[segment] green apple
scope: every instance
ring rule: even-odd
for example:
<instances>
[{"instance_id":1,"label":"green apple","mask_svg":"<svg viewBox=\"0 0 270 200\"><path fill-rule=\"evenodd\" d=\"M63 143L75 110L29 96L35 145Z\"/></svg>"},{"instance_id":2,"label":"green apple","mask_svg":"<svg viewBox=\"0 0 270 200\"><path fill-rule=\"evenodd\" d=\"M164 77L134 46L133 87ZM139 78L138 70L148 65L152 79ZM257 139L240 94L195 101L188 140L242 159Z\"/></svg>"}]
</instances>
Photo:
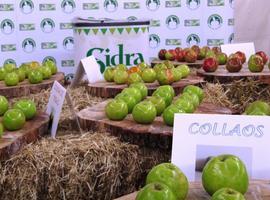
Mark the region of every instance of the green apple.
<instances>
[{"instance_id":1,"label":"green apple","mask_svg":"<svg viewBox=\"0 0 270 200\"><path fill-rule=\"evenodd\" d=\"M19 82L20 82L24 81L26 77L25 72L23 69L19 68L16 70L15 71L19 78Z\"/></svg>"},{"instance_id":2,"label":"green apple","mask_svg":"<svg viewBox=\"0 0 270 200\"><path fill-rule=\"evenodd\" d=\"M33 84L37 84L42 82L43 80L43 76L41 72L39 71L41 70L36 69L35 70L31 70L28 74L28 79L29 83Z\"/></svg>"},{"instance_id":3,"label":"green apple","mask_svg":"<svg viewBox=\"0 0 270 200\"><path fill-rule=\"evenodd\" d=\"M166 90L157 90L151 95L153 96L157 96L163 98L164 102L165 100L166 107L170 105L173 99L173 96L170 91Z\"/></svg>"},{"instance_id":4,"label":"green apple","mask_svg":"<svg viewBox=\"0 0 270 200\"><path fill-rule=\"evenodd\" d=\"M225 65L227 62L227 55L224 53L221 52L216 55L218 62L219 65Z\"/></svg>"},{"instance_id":5,"label":"green apple","mask_svg":"<svg viewBox=\"0 0 270 200\"><path fill-rule=\"evenodd\" d=\"M157 92L165 90L166 91L170 92L171 95L174 99L175 95L175 92L172 86L170 85L162 85L164 86L159 86L156 90Z\"/></svg>"},{"instance_id":6,"label":"green apple","mask_svg":"<svg viewBox=\"0 0 270 200\"><path fill-rule=\"evenodd\" d=\"M133 108L132 114L133 120L140 124L151 124L153 122L157 115L157 111L153 103L149 101L143 101L139 103Z\"/></svg>"},{"instance_id":7,"label":"green apple","mask_svg":"<svg viewBox=\"0 0 270 200\"><path fill-rule=\"evenodd\" d=\"M33 61L29 63L29 65L32 70L36 69L40 67L40 63L37 61Z\"/></svg>"},{"instance_id":8,"label":"green apple","mask_svg":"<svg viewBox=\"0 0 270 200\"><path fill-rule=\"evenodd\" d=\"M189 85L184 88L183 93L188 92L186 93L191 93L196 94L199 98L201 103L204 97L204 93L203 89L197 86L191 85Z\"/></svg>"},{"instance_id":9,"label":"green apple","mask_svg":"<svg viewBox=\"0 0 270 200\"><path fill-rule=\"evenodd\" d=\"M179 69L182 75L182 78L187 78L185 77L189 76L190 72L190 68L186 65L183 64L178 66L175 68Z\"/></svg>"},{"instance_id":10,"label":"green apple","mask_svg":"<svg viewBox=\"0 0 270 200\"><path fill-rule=\"evenodd\" d=\"M264 63L262 57L259 57L261 56L254 54L256 55L251 55L248 61L248 68L250 71L251 72L262 72L264 68Z\"/></svg>"},{"instance_id":11,"label":"green apple","mask_svg":"<svg viewBox=\"0 0 270 200\"><path fill-rule=\"evenodd\" d=\"M152 183L148 184L140 190L136 196L136 199L134 200L177 200L174 194L168 186L162 183L156 182L157 183Z\"/></svg>"},{"instance_id":12,"label":"green apple","mask_svg":"<svg viewBox=\"0 0 270 200\"><path fill-rule=\"evenodd\" d=\"M186 93L188 92L184 93L180 96L180 99L186 99L186 100L191 102L193 105L195 109L199 106L200 102L200 101L199 97L195 94L191 93Z\"/></svg>"},{"instance_id":13,"label":"green apple","mask_svg":"<svg viewBox=\"0 0 270 200\"><path fill-rule=\"evenodd\" d=\"M4 114L8 109L9 106L8 101L5 96L0 95L0 116L4 115Z\"/></svg>"},{"instance_id":14,"label":"green apple","mask_svg":"<svg viewBox=\"0 0 270 200\"><path fill-rule=\"evenodd\" d=\"M107 103L106 108L105 106L105 111L106 115L110 120L119 121L123 120L128 114L128 107L126 103L122 100L118 99L114 99Z\"/></svg>"},{"instance_id":15,"label":"green apple","mask_svg":"<svg viewBox=\"0 0 270 200\"><path fill-rule=\"evenodd\" d=\"M5 64L4 67L4 68L7 73L11 73L12 72L16 69L16 65L12 63L7 63L9 64Z\"/></svg>"},{"instance_id":16,"label":"green apple","mask_svg":"<svg viewBox=\"0 0 270 200\"><path fill-rule=\"evenodd\" d=\"M174 68L174 65L171 61L167 60L166 61L162 62L166 65L167 69L171 69Z\"/></svg>"},{"instance_id":17,"label":"green apple","mask_svg":"<svg viewBox=\"0 0 270 200\"><path fill-rule=\"evenodd\" d=\"M211 196L211 200L245 200L245 197L239 192L233 189L229 188L222 188L220 189L214 193L212 197Z\"/></svg>"},{"instance_id":18,"label":"green apple","mask_svg":"<svg viewBox=\"0 0 270 200\"><path fill-rule=\"evenodd\" d=\"M178 68L172 68L173 80L175 82L180 81L182 77L182 73L180 69Z\"/></svg>"},{"instance_id":19,"label":"green apple","mask_svg":"<svg viewBox=\"0 0 270 200\"><path fill-rule=\"evenodd\" d=\"M162 70L166 70L167 68L167 66L163 63L158 63L157 65L156 63L153 69L155 70L156 74L160 71Z\"/></svg>"},{"instance_id":20,"label":"green apple","mask_svg":"<svg viewBox=\"0 0 270 200\"><path fill-rule=\"evenodd\" d=\"M44 62L44 65L49 67L51 71L52 76L53 75L57 73L58 69L55 63L51 60L48 60Z\"/></svg>"},{"instance_id":21,"label":"green apple","mask_svg":"<svg viewBox=\"0 0 270 200\"><path fill-rule=\"evenodd\" d=\"M15 109L19 109L20 110L24 113L26 120L30 120L34 118L36 114L36 106L34 102L30 100L24 99L25 100L20 100L14 104L13 108Z\"/></svg>"},{"instance_id":22,"label":"green apple","mask_svg":"<svg viewBox=\"0 0 270 200\"><path fill-rule=\"evenodd\" d=\"M160 70L157 74L157 79L160 85L169 85L173 83L174 81L172 70L173 69L168 69L164 70Z\"/></svg>"},{"instance_id":23,"label":"green apple","mask_svg":"<svg viewBox=\"0 0 270 200\"><path fill-rule=\"evenodd\" d=\"M43 80L46 79L50 79L52 75L52 73L50 67L46 66L42 66L41 68L40 66L40 70L42 74Z\"/></svg>"},{"instance_id":24,"label":"green apple","mask_svg":"<svg viewBox=\"0 0 270 200\"><path fill-rule=\"evenodd\" d=\"M148 94L148 89L145 85L144 83L134 83L129 86L131 88L135 88L139 89L141 93L142 99L146 98Z\"/></svg>"},{"instance_id":25,"label":"green apple","mask_svg":"<svg viewBox=\"0 0 270 200\"><path fill-rule=\"evenodd\" d=\"M256 112L260 111L266 114L266 115L270 115L270 105L267 103L263 101L259 100L255 101L247 106L244 113L245 114L249 115L250 114L254 112L255 110Z\"/></svg>"},{"instance_id":26,"label":"green apple","mask_svg":"<svg viewBox=\"0 0 270 200\"><path fill-rule=\"evenodd\" d=\"M138 75L140 74L136 72L134 73L129 74L128 79L128 83L129 85L133 83L138 83L143 81L140 75Z\"/></svg>"},{"instance_id":27,"label":"green apple","mask_svg":"<svg viewBox=\"0 0 270 200\"><path fill-rule=\"evenodd\" d=\"M166 104L163 98L158 96L153 96L148 99L148 100L152 102L154 105L157 111L157 116L160 116L162 114L166 107Z\"/></svg>"},{"instance_id":28,"label":"green apple","mask_svg":"<svg viewBox=\"0 0 270 200\"><path fill-rule=\"evenodd\" d=\"M214 51L212 50L208 50L206 53L205 59L206 58L207 58L211 57L216 58L216 55Z\"/></svg>"},{"instance_id":29,"label":"green apple","mask_svg":"<svg viewBox=\"0 0 270 200\"><path fill-rule=\"evenodd\" d=\"M208 194L212 195L217 191L222 188L227 187L234 189L243 194L247 191L249 183L249 180L247 171L244 163L237 157L233 155L221 155L214 157L209 161L208 161L203 170L202 175L202 183L204 188Z\"/></svg>"},{"instance_id":30,"label":"green apple","mask_svg":"<svg viewBox=\"0 0 270 200\"><path fill-rule=\"evenodd\" d=\"M7 129L9 131L13 131L21 129L24 125L26 120L24 114L21 110L17 109L11 109L7 111L6 111L3 117L2 123L3 123L5 129Z\"/></svg>"},{"instance_id":31,"label":"green apple","mask_svg":"<svg viewBox=\"0 0 270 200\"><path fill-rule=\"evenodd\" d=\"M187 100L188 99L182 99L181 98L177 99L174 103L174 105L176 105L179 109L184 111L186 113L194 113L195 109L193 103Z\"/></svg>"},{"instance_id":32,"label":"green apple","mask_svg":"<svg viewBox=\"0 0 270 200\"><path fill-rule=\"evenodd\" d=\"M114 82L117 84L123 84L127 83L128 77L128 73L127 71L118 69L118 70L116 69L114 73Z\"/></svg>"},{"instance_id":33,"label":"green apple","mask_svg":"<svg viewBox=\"0 0 270 200\"><path fill-rule=\"evenodd\" d=\"M5 78L5 85L8 86L14 86L18 85L19 81L19 76L14 72L10 72L12 73L8 73Z\"/></svg>"},{"instance_id":34,"label":"green apple","mask_svg":"<svg viewBox=\"0 0 270 200\"><path fill-rule=\"evenodd\" d=\"M115 70L121 70L126 71L129 69L125 66L127 65L121 64L119 64L115 66Z\"/></svg>"},{"instance_id":35,"label":"green apple","mask_svg":"<svg viewBox=\"0 0 270 200\"><path fill-rule=\"evenodd\" d=\"M4 132L4 127L2 123L0 121L0 138L3 136Z\"/></svg>"},{"instance_id":36,"label":"green apple","mask_svg":"<svg viewBox=\"0 0 270 200\"><path fill-rule=\"evenodd\" d=\"M177 106L172 104L172 105L169 106L164 110L162 115L164 123L169 126L173 126L174 122L174 114L179 113L186 113Z\"/></svg>"},{"instance_id":37,"label":"green apple","mask_svg":"<svg viewBox=\"0 0 270 200\"><path fill-rule=\"evenodd\" d=\"M247 115L258 116L267 116L267 114L260 110L254 109L256 110L254 110Z\"/></svg>"},{"instance_id":38,"label":"green apple","mask_svg":"<svg viewBox=\"0 0 270 200\"><path fill-rule=\"evenodd\" d=\"M137 103L141 101L142 100L142 96L141 92L138 88L132 87L128 87L130 88L125 88L122 92L123 94L126 93L129 95L134 97Z\"/></svg>"},{"instance_id":39,"label":"green apple","mask_svg":"<svg viewBox=\"0 0 270 200\"><path fill-rule=\"evenodd\" d=\"M114 75L115 69L112 67L107 67L104 72L104 79L108 82L113 82L114 80Z\"/></svg>"},{"instance_id":40,"label":"green apple","mask_svg":"<svg viewBox=\"0 0 270 200\"><path fill-rule=\"evenodd\" d=\"M153 83L156 79L157 76L155 70L151 68L147 68L143 70L142 73L142 80L147 83Z\"/></svg>"},{"instance_id":41,"label":"green apple","mask_svg":"<svg viewBox=\"0 0 270 200\"><path fill-rule=\"evenodd\" d=\"M150 66L147 65L147 63L143 62L139 64L138 65L139 69L142 71Z\"/></svg>"},{"instance_id":42,"label":"green apple","mask_svg":"<svg viewBox=\"0 0 270 200\"><path fill-rule=\"evenodd\" d=\"M28 74L31 70L30 66L28 65L30 64L24 63L18 68L24 71L25 73L25 78L28 78Z\"/></svg>"},{"instance_id":43,"label":"green apple","mask_svg":"<svg viewBox=\"0 0 270 200\"><path fill-rule=\"evenodd\" d=\"M124 101L127 104L128 108L128 113L131 113L134 107L137 103L135 97L131 95L130 95L127 93L122 93L118 94L115 98L115 99L119 99Z\"/></svg>"},{"instance_id":44,"label":"green apple","mask_svg":"<svg viewBox=\"0 0 270 200\"><path fill-rule=\"evenodd\" d=\"M0 69L0 81L4 80L7 73L5 69L2 67Z\"/></svg>"},{"instance_id":45,"label":"green apple","mask_svg":"<svg viewBox=\"0 0 270 200\"><path fill-rule=\"evenodd\" d=\"M146 180L146 184L155 183L157 182L162 183L168 186L172 191L176 197L177 200L182 200L186 199L188 192L188 190L189 186L188 181L185 175L178 167L171 163L163 163L158 165L151 169L151 170L148 174Z\"/></svg>"}]
</instances>

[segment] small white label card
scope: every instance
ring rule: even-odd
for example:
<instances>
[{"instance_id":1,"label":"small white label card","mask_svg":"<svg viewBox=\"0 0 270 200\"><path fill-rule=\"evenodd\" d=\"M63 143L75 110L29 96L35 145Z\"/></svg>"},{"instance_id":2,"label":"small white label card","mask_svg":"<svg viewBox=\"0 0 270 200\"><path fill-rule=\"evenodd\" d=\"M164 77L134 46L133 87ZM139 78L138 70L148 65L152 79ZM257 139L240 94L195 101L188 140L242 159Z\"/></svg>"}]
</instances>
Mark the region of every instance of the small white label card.
<instances>
[{"instance_id":1,"label":"small white label card","mask_svg":"<svg viewBox=\"0 0 270 200\"><path fill-rule=\"evenodd\" d=\"M59 121L62 110L62 108L66 95L66 90L59 82L55 81L52 88L49 100L47 107L46 112L50 117L49 130L51 132L51 136L54 138L55 138Z\"/></svg>"},{"instance_id":2,"label":"small white label card","mask_svg":"<svg viewBox=\"0 0 270 200\"><path fill-rule=\"evenodd\" d=\"M244 53L245 53L247 61L251 55L254 54L255 54L255 47L253 42L249 42L251 43L241 43L227 44L221 45L221 48L222 52L226 53L229 57L229 55L238 51L240 51Z\"/></svg>"},{"instance_id":3,"label":"small white label card","mask_svg":"<svg viewBox=\"0 0 270 200\"><path fill-rule=\"evenodd\" d=\"M269 132L270 128L270 117L266 116L225 115L192 114L176 114L175 117L173 135L172 158L172 163L176 164L186 175L190 181L194 181L200 179L202 169L207 160L213 156L224 154L230 154L238 156L245 164L251 178L256 179L270 179L270 136Z\"/></svg>"},{"instance_id":4,"label":"small white label card","mask_svg":"<svg viewBox=\"0 0 270 200\"><path fill-rule=\"evenodd\" d=\"M89 82L89 83L93 83L104 80L102 73L100 71L100 67L96 60L94 56L90 56L85 58L84 58L80 61L79 66L78 66L76 71L75 76L71 84L71 87L73 87L77 85L82 79L85 73Z\"/></svg>"}]
</instances>

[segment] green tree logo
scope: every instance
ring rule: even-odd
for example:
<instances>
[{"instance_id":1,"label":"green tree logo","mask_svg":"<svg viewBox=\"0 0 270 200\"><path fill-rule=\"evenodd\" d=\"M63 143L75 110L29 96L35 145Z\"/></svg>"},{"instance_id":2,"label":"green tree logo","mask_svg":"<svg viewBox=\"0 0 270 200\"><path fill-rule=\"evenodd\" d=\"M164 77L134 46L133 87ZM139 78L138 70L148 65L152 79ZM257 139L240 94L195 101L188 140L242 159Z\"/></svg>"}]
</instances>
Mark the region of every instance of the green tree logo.
<instances>
[{"instance_id":1,"label":"green tree logo","mask_svg":"<svg viewBox=\"0 0 270 200\"><path fill-rule=\"evenodd\" d=\"M222 26L223 22L223 20L221 16L217 14L212 14L214 15L209 16L208 21L208 25L211 29L215 30L220 28Z\"/></svg>"},{"instance_id":2,"label":"green tree logo","mask_svg":"<svg viewBox=\"0 0 270 200\"><path fill-rule=\"evenodd\" d=\"M63 45L64 49L69 50L73 50L74 46L74 38L72 37L66 37L63 41Z\"/></svg>"},{"instance_id":3,"label":"green tree logo","mask_svg":"<svg viewBox=\"0 0 270 200\"><path fill-rule=\"evenodd\" d=\"M158 9L160 6L160 0L146 0L146 8L147 6L148 10L153 11L159 10Z\"/></svg>"},{"instance_id":4,"label":"green tree logo","mask_svg":"<svg viewBox=\"0 0 270 200\"><path fill-rule=\"evenodd\" d=\"M25 52L27 53L31 53L35 50L36 46L36 45L35 41L31 38L26 38L22 43L22 47Z\"/></svg>"},{"instance_id":5,"label":"green tree logo","mask_svg":"<svg viewBox=\"0 0 270 200\"><path fill-rule=\"evenodd\" d=\"M155 34L151 34L149 37L149 44L150 48L157 48L159 46L160 42L160 37L159 36Z\"/></svg>"},{"instance_id":6,"label":"green tree logo","mask_svg":"<svg viewBox=\"0 0 270 200\"><path fill-rule=\"evenodd\" d=\"M173 30L178 28L178 27L180 23L179 17L175 15L171 15L167 17L166 22L168 28Z\"/></svg>"},{"instance_id":7,"label":"green tree logo","mask_svg":"<svg viewBox=\"0 0 270 200\"><path fill-rule=\"evenodd\" d=\"M191 10L195 10L199 8L200 6L200 0L187 0L186 3L187 7Z\"/></svg>"},{"instance_id":8,"label":"green tree logo","mask_svg":"<svg viewBox=\"0 0 270 200\"><path fill-rule=\"evenodd\" d=\"M21 11L25 14L29 14L33 12L34 8L34 3L30 0L23 0L20 2L20 6L19 4Z\"/></svg>"},{"instance_id":9,"label":"green tree logo","mask_svg":"<svg viewBox=\"0 0 270 200\"><path fill-rule=\"evenodd\" d=\"M115 12L116 11L118 7L118 3L117 0L105 0L104 3L104 7L107 12Z\"/></svg>"},{"instance_id":10,"label":"green tree logo","mask_svg":"<svg viewBox=\"0 0 270 200\"><path fill-rule=\"evenodd\" d=\"M69 82L70 81L74 79L74 74L70 73L71 74L67 74L65 77L65 80Z\"/></svg>"},{"instance_id":11,"label":"green tree logo","mask_svg":"<svg viewBox=\"0 0 270 200\"><path fill-rule=\"evenodd\" d=\"M130 16L126 19L129 21L133 21L137 20L137 17L133 16Z\"/></svg>"},{"instance_id":12,"label":"green tree logo","mask_svg":"<svg viewBox=\"0 0 270 200\"><path fill-rule=\"evenodd\" d=\"M1 23L1 32L7 35L12 34L14 31L15 26L12 20L8 19L4 19Z\"/></svg>"},{"instance_id":13,"label":"green tree logo","mask_svg":"<svg viewBox=\"0 0 270 200\"><path fill-rule=\"evenodd\" d=\"M4 61L4 65L9 64L15 64L13 65L17 66L16 61L12 59L8 59Z\"/></svg>"},{"instance_id":14,"label":"green tree logo","mask_svg":"<svg viewBox=\"0 0 270 200\"><path fill-rule=\"evenodd\" d=\"M63 11L64 12L68 14L71 13L73 13L76 7L76 5L74 1L72 0L63 0L61 4L61 7Z\"/></svg>"},{"instance_id":15,"label":"green tree logo","mask_svg":"<svg viewBox=\"0 0 270 200\"><path fill-rule=\"evenodd\" d=\"M200 39L198 35L194 34L191 34L187 37L186 42L188 46L199 45L200 43Z\"/></svg>"},{"instance_id":16,"label":"green tree logo","mask_svg":"<svg viewBox=\"0 0 270 200\"><path fill-rule=\"evenodd\" d=\"M49 18L46 18L42 20L40 25L41 29L44 33L49 33L53 32L54 28L55 28L55 24L53 20Z\"/></svg>"}]
</instances>

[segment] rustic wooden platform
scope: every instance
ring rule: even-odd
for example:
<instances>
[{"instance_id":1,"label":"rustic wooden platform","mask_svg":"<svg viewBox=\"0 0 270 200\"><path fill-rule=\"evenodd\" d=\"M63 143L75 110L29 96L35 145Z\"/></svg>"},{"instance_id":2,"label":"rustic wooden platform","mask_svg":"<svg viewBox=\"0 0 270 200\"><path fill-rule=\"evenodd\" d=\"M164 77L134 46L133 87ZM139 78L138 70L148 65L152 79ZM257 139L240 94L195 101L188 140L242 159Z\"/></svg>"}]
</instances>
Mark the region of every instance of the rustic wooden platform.
<instances>
[{"instance_id":1,"label":"rustic wooden platform","mask_svg":"<svg viewBox=\"0 0 270 200\"><path fill-rule=\"evenodd\" d=\"M150 125L146 125L138 124L133 120L131 114L128 115L127 118L122 121L112 121L107 118L105 114L105 107L109 99L92 107L89 107L80 111L77 115L79 119L82 129L86 130L90 130L99 131L101 130L109 132L109 133L118 137L124 141L128 142L142 146L147 146L152 148L156 148L156 147L164 149L170 149L172 144L172 140L173 128L168 126L163 123L162 117L157 117L154 122ZM197 109L196 113L223 114L234 114L231 110L227 108L214 105L210 103L202 103Z\"/></svg>"},{"instance_id":2,"label":"rustic wooden platform","mask_svg":"<svg viewBox=\"0 0 270 200\"><path fill-rule=\"evenodd\" d=\"M202 64L203 64L203 60L198 60L194 63L181 62L175 61L171 61L173 65L174 64L176 66L183 64L190 66L188 67L201 68ZM152 60L151 64L152 68L155 64L163 63L164 61L165 60L161 60L157 58L156 58Z\"/></svg>"},{"instance_id":3,"label":"rustic wooden platform","mask_svg":"<svg viewBox=\"0 0 270 200\"><path fill-rule=\"evenodd\" d=\"M259 80L264 83L270 83L270 71L266 65L264 69L262 72L258 73L253 73L249 71L247 65L244 65L240 72L232 73L231 73L226 70L225 66L219 66L216 72L211 73L207 72L206 72L202 69L198 69L197 71L197 75L202 77L207 81L225 83L230 82L236 80L251 78L255 80Z\"/></svg>"},{"instance_id":4,"label":"rustic wooden platform","mask_svg":"<svg viewBox=\"0 0 270 200\"><path fill-rule=\"evenodd\" d=\"M269 200L270 198L270 181L251 181L249 187L249 189L245 196L246 200ZM188 200L210 200L210 197L204 190L201 183L199 182L189 183L190 188L189 189L189 193L187 199ZM115 199L116 200L135 200L137 193L138 192L134 192L134 193Z\"/></svg>"},{"instance_id":5,"label":"rustic wooden platform","mask_svg":"<svg viewBox=\"0 0 270 200\"><path fill-rule=\"evenodd\" d=\"M49 117L47 114L43 113L39 113L33 120L26 122L26 123L22 129L18 131L9 132L5 132L5 133L1 139L0 137L0 161L3 160L7 159L12 155L19 151L20 149L26 145L39 139L39 138L47 133L49 121Z\"/></svg>"},{"instance_id":6,"label":"rustic wooden platform","mask_svg":"<svg viewBox=\"0 0 270 200\"><path fill-rule=\"evenodd\" d=\"M63 84L64 82L64 73L60 72L58 72L58 73L52 76L51 79L45 80L42 81L44 82L37 84L31 84L27 81L29 80L25 80L17 85L18 86L13 86L9 87L5 86L5 85L4 81L0 81L0 94L6 96L7 98L11 98L25 96L32 94L39 93L41 90L51 88L55 80Z\"/></svg>"},{"instance_id":7,"label":"rustic wooden platform","mask_svg":"<svg viewBox=\"0 0 270 200\"><path fill-rule=\"evenodd\" d=\"M86 88L89 94L93 96L104 98L112 98L119 94L123 89L128 87L128 85L127 84L117 85L113 83L102 81L103 82L99 82L86 85ZM182 91L185 86L190 85L200 85L205 83L205 82L202 77L199 77L194 75L190 75L190 76L186 78L172 84L172 86L174 89L176 94L178 94ZM144 84L148 87L148 95L150 95L160 86L157 81L153 83L148 83Z\"/></svg>"}]
</instances>

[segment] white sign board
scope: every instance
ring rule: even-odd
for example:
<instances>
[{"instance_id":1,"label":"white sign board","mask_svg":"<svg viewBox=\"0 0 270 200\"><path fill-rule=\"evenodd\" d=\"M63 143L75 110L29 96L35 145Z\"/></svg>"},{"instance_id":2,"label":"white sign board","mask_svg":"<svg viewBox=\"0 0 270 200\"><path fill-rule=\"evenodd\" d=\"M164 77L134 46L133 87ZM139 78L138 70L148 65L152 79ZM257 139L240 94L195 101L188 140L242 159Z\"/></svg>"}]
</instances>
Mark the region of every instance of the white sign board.
<instances>
[{"instance_id":1,"label":"white sign board","mask_svg":"<svg viewBox=\"0 0 270 200\"><path fill-rule=\"evenodd\" d=\"M270 128L269 117L265 116L224 115L192 114L176 114L174 123L172 155L172 163L176 164L186 175L190 181L194 181L198 174L195 170L196 166L196 161L203 159L205 160L211 156L216 156L222 154L232 154L241 158L245 164L251 178L258 179L270 179L270 152L270 136L269 132Z\"/></svg>"},{"instance_id":2,"label":"white sign board","mask_svg":"<svg viewBox=\"0 0 270 200\"><path fill-rule=\"evenodd\" d=\"M51 136L54 138L55 138L59 121L62 109L63 104L66 96L66 90L59 82L55 81L52 88L51 93L47 107L46 112L50 117L50 121L49 128L51 132Z\"/></svg>"},{"instance_id":3,"label":"white sign board","mask_svg":"<svg viewBox=\"0 0 270 200\"><path fill-rule=\"evenodd\" d=\"M229 57L229 55L238 51L240 51L244 53L245 53L247 61L251 55L254 54L255 54L255 47L253 42L249 42L251 43L239 43L229 44L221 45L221 48L222 52L226 53Z\"/></svg>"}]
</instances>

